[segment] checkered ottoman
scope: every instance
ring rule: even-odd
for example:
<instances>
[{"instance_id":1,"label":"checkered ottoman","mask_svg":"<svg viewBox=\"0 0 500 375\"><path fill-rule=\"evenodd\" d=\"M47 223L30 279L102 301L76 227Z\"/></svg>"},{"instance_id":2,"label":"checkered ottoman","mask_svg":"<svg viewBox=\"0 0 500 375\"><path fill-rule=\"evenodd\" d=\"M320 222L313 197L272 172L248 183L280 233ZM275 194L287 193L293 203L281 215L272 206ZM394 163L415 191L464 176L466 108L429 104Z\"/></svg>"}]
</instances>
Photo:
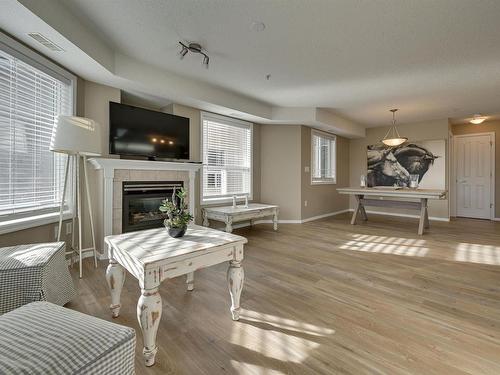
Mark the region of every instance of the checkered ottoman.
<instances>
[{"instance_id":1,"label":"checkered ottoman","mask_svg":"<svg viewBox=\"0 0 500 375\"><path fill-rule=\"evenodd\" d=\"M45 300L59 305L63 305L68 302L76 295L74 285L68 269L65 257L65 243L60 241L55 243L47 243L15 246L0 248L0 315L31 302Z\"/></svg>"},{"instance_id":2,"label":"checkered ottoman","mask_svg":"<svg viewBox=\"0 0 500 375\"><path fill-rule=\"evenodd\" d=\"M1 316L0 317L0 375L18 375L22 374L39 375L77 374L94 375L125 375L134 374L135 342L135 333L134 329L113 323L46 302L33 302Z\"/></svg>"}]
</instances>

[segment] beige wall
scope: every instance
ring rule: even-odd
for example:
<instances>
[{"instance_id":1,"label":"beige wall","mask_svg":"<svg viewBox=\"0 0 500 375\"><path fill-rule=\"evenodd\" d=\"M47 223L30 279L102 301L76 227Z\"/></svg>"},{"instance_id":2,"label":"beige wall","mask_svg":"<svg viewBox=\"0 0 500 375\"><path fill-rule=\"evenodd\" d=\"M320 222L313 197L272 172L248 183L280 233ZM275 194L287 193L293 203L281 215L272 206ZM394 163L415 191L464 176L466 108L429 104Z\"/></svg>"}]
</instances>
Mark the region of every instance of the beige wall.
<instances>
[{"instance_id":1,"label":"beige wall","mask_svg":"<svg viewBox=\"0 0 500 375\"><path fill-rule=\"evenodd\" d=\"M200 146L201 138L201 126L200 124L201 114L199 109L194 108L177 104L172 104L172 114L184 117L189 118L190 122L189 133L190 131L190 161L194 161L198 162L201 161L201 150Z\"/></svg>"},{"instance_id":2,"label":"beige wall","mask_svg":"<svg viewBox=\"0 0 500 375\"><path fill-rule=\"evenodd\" d=\"M301 216L301 126L291 125L260 125L261 184L261 199L262 203L276 204L280 206L280 220L300 220Z\"/></svg>"},{"instance_id":3,"label":"beige wall","mask_svg":"<svg viewBox=\"0 0 500 375\"><path fill-rule=\"evenodd\" d=\"M373 144L379 143L389 128L387 127L366 128L366 137L361 139L354 139L350 141L349 157L350 171L350 186L359 186L359 180L361 175L367 173L367 146ZM448 119L438 120L397 126L401 135L408 137L410 141L432 140L443 139L447 141L447 149L448 151L449 128ZM445 219L449 217L449 201L448 199L440 201L429 201L429 216L436 217ZM370 211L377 211L410 214L416 214L415 211L409 211L394 209L369 207ZM448 180L450 169L450 158L447 151L447 156L446 176L445 176L447 190L449 185ZM351 198L351 208L355 206Z\"/></svg>"},{"instance_id":4,"label":"beige wall","mask_svg":"<svg viewBox=\"0 0 500 375\"><path fill-rule=\"evenodd\" d=\"M0 236L0 247L12 246L17 245L35 243L54 242L56 239L56 235L55 230L57 225L58 224L54 223L31 228L14 232L7 233ZM66 236L64 230L65 226L63 223L62 241L71 240L71 235Z\"/></svg>"},{"instance_id":5,"label":"beige wall","mask_svg":"<svg viewBox=\"0 0 500 375\"><path fill-rule=\"evenodd\" d=\"M97 121L101 126L101 151L103 157L109 157L109 101L121 103L121 92L119 89L89 81L84 81L84 101L83 116ZM96 234L96 238L101 238L101 232L103 216L103 202L99 200L102 196L103 182L100 175L92 167L88 166L89 178L89 188L94 210L93 215ZM83 227L83 238L84 248L90 247L92 243L91 240L90 218L88 213L86 195L85 189L83 189L83 207L82 212L84 216L82 221ZM96 247L100 249L100 242L97 240Z\"/></svg>"},{"instance_id":6,"label":"beige wall","mask_svg":"<svg viewBox=\"0 0 500 375\"><path fill-rule=\"evenodd\" d=\"M306 126L301 126L301 218L302 220L317 216L328 214L345 210L349 208L349 198L345 195L338 194L336 190L339 187L345 187L349 186L349 140L343 137L337 136L337 147L336 154L337 158L336 169L337 179L336 184L329 184L311 185L311 173L306 171L306 167L311 168L311 128ZM307 200L307 206L304 204Z\"/></svg>"},{"instance_id":7,"label":"beige wall","mask_svg":"<svg viewBox=\"0 0 500 375\"><path fill-rule=\"evenodd\" d=\"M452 125L451 129L453 134L456 135L472 134L476 133L495 132L495 217L500 219L500 121L486 121L482 124L476 125L468 123L469 124L458 124Z\"/></svg>"},{"instance_id":8,"label":"beige wall","mask_svg":"<svg viewBox=\"0 0 500 375\"><path fill-rule=\"evenodd\" d=\"M120 90L115 88L88 81L84 81L84 101L83 116L97 121L101 126L101 148L103 157L109 156L109 102L111 101L121 103L121 94Z\"/></svg>"}]
</instances>

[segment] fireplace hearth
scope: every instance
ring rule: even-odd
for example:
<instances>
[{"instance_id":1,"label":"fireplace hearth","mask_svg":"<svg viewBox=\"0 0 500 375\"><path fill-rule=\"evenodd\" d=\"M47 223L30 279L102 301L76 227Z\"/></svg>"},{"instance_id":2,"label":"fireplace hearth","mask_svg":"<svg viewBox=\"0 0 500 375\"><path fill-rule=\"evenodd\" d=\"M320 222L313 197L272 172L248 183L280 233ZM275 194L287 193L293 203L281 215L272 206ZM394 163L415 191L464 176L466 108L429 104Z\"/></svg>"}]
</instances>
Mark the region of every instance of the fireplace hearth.
<instances>
[{"instance_id":1,"label":"fireplace hearth","mask_svg":"<svg viewBox=\"0 0 500 375\"><path fill-rule=\"evenodd\" d=\"M162 227L164 218L162 214L158 209L162 201L166 199L171 200L174 193L184 186L182 181L124 181L122 189L122 205L123 209L122 220L122 233L146 229Z\"/></svg>"}]
</instances>

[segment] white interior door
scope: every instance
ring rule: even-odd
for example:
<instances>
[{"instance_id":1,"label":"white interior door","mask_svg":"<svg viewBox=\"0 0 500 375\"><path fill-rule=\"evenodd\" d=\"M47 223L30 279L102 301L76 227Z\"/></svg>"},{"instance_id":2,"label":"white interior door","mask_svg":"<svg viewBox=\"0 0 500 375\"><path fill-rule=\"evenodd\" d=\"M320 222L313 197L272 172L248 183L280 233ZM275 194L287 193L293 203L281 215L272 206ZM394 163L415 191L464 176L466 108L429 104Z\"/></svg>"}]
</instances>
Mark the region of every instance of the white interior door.
<instances>
[{"instance_id":1,"label":"white interior door","mask_svg":"<svg viewBox=\"0 0 500 375\"><path fill-rule=\"evenodd\" d=\"M473 218L491 219L492 205L492 163L493 137L489 134L483 135L457 136L455 140L456 176L457 216Z\"/></svg>"}]
</instances>

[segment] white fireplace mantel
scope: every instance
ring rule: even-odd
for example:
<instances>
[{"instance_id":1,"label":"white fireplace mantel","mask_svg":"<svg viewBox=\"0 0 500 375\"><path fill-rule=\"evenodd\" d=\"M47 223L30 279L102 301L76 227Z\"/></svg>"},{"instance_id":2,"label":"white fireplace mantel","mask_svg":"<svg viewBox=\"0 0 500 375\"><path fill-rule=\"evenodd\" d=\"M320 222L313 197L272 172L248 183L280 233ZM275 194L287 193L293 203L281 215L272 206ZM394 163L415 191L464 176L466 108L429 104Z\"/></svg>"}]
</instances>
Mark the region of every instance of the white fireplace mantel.
<instances>
[{"instance_id":1,"label":"white fireplace mantel","mask_svg":"<svg viewBox=\"0 0 500 375\"><path fill-rule=\"evenodd\" d=\"M128 170L133 171L166 171L187 172L189 176L188 187L188 202L190 213L195 217L195 174L201 167L201 163L179 162L148 161L142 160L135 160L104 158L91 158L88 161L95 170L102 171L103 183L102 190L102 231L99 229L100 234L99 238L102 248L101 252L103 257L107 257L107 250L104 245L104 237L113 234L113 201L120 196L114 197L114 184L116 175L116 171Z\"/></svg>"},{"instance_id":2,"label":"white fireplace mantel","mask_svg":"<svg viewBox=\"0 0 500 375\"><path fill-rule=\"evenodd\" d=\"M194 173L201 168L201 163L179 162L150 161L142 160L112 159L113 158L92 158L88 160L95 169L104 171L104 178L114 178L114 171L117 169L151 170L165 170L186 171Z\"/></svg>"}]
</instances>

